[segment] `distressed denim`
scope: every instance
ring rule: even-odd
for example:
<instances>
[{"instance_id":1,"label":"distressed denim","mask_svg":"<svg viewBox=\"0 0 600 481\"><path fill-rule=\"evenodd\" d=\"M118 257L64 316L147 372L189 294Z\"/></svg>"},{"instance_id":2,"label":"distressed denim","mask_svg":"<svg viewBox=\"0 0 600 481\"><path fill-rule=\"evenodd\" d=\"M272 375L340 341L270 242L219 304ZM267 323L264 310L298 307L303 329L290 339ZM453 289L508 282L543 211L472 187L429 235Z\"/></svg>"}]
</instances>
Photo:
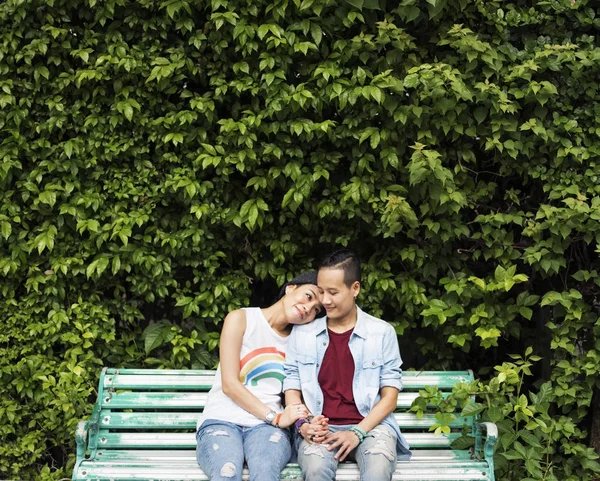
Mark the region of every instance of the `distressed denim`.
<instances>
[{"instance_id":1,"label":"distressed denim","mask_svg":"<svg viewBox=\"0 0 600 481\"><path fill-rule=\"evenodd\" d=\"M396 435L388 426L381 424L369 432L368 437L349 454L345 460L355 460L360 470L360 481L390 481L396 467ZM334 481L335 479L338 462L334 457L338 449L329 451L326 445L320 444L311 444L300 438L298 444L298 463L303 471L304 481ZM330 425L330 432L346 431L350 426Z\"/></svg>"},{"instance_id":2,"label":"distressed denim","mask_svg":"<svg viewBox=\"0 0 600 481\"><path fill-rule=\"evenodd\" d=\"M386 322L369 315L357 307L357 321L349 342L349 346L355 365L355 373L353 379L353 395L358 410L362 416L366 417L381 398L380 389L387 386L401 390L401 361L397 336L393 327ZM298 390L302 392L304 402L313 415L322 414L323 402L323 394L318 382L319 370L329 343L327 329L326 316L308 324L294 326L289 338L284 368L286 376L284 383L284 390ZM401 432L392 412L383 421L395 434L397 442L396 447L397 457L400 461L410 459L411 453L407 442Z\"/></svg>"},{"instance_id":3,"label":"distressed denim","mask_svg":"<svg viewBox=\"0 0 600 481\"><path fill-rule=\"evenodd\" d=\"M199 465L211 481L241 481L243 467L246 460L250 476L250 481L279 481L281 472L288 462L291 455L291 444L288 432L265 423L252 427L245 427L226 422L206 419L196 434L197 442L196 454Z\"/></svg>"}]
</instances>

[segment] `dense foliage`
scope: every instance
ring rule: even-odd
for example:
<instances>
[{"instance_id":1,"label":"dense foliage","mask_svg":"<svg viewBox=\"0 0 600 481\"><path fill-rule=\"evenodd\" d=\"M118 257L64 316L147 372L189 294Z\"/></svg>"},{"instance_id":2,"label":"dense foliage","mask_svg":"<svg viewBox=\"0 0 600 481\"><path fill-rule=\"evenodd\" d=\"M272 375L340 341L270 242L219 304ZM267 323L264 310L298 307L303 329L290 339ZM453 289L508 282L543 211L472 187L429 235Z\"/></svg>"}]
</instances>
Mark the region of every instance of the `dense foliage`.
<instances>
[{"instance_id":1,"label":"dense foliage","mask_svg":"<svg viewBox=\"0 0 600 481\"><path fill-rule=\"evenodd\" d=\"M522 417L514 431L507 422L498 479L590 480L597 465L589 437L592 395L598 387L599 356L600 250L600 50L597 37L600 25L591 0L514 1L484 0L96 0L6 0L0 3L0 416L0 477L50 480L70 475L76 421L89 413L100 366L214 367L220 322L228 310L250 303L267 305L279 284L337 245L349 245L363 257L366 271L359 304L396 325L406 368L475 368L485 379L469 392L489 389L486 416L500 422ZM506 356L531 345L540 357L531 376ZM543 412L528 408L537 401Z\"/></svg>"}]
</instances>

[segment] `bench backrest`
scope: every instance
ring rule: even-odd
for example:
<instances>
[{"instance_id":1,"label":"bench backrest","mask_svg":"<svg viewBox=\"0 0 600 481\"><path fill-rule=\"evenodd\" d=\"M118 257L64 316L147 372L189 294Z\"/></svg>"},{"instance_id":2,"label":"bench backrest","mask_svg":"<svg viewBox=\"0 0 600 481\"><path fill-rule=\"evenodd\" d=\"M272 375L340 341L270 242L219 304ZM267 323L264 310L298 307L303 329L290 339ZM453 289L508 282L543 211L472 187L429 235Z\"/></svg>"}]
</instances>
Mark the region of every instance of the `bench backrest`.
<instances>
[{"instance_id":1,"label":"bench backrest","mask_svg":"<svg viewBox=\"0 0 600 481\"><path fill-rule=\"evenodd\" d=\"M195 449L195 429L198 418L203 409L216 371L181 370L125 369L104 368L99 382L98 399L89 422L89 446L91 451L98 449ZM421 419L407 410L418 395L418 391L428 386L436 386L444 392L450 392L455 383L472 381L473 377L472 371L438 371L416 372L403 372L403 390L398 397L396 418L411 447L422 449L446 449L459 433L436 435L428 430L436 422L435 415L425 414ZM474 421L472 417L466 419L458 417L450 427L459 428Z\"/></svg>"}]
</instances>

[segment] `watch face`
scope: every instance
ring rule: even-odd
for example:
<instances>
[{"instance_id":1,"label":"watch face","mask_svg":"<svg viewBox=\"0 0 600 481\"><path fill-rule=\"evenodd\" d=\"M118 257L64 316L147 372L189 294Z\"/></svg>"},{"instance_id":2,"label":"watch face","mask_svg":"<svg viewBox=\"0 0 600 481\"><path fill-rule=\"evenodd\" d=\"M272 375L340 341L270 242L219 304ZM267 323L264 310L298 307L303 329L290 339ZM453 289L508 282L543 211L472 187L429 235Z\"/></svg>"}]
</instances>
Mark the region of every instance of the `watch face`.
<instances>
[{"instance_id":1,"label":"watch face","mask_svg":"<svg viewBox=\"0 0 600 481\"><path fill-rule=\"evenodd\" d=\"M268 412L265 418L268 422L270 422L275 418L276 414L274 411L269 411L271 412Z\"/></svg>"}]
</instances>

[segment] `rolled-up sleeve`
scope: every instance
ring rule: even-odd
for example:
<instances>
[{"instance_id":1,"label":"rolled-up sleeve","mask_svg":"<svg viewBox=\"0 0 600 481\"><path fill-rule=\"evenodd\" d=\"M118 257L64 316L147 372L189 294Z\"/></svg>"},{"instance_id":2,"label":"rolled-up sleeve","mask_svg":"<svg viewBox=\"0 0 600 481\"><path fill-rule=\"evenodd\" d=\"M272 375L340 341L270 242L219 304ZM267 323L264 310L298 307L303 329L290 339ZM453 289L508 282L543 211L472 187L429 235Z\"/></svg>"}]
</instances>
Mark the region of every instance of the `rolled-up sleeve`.
<instances>
[{"instance_id":1,"label":"rolled-up sleeve","mask_svg":"<svg viewBox=\"0 0 600 481\"><path fill-rule=\"evenodd\" d=\"M402 360L400 354L397 336L394 328L390 325L388 325L383 338L383 365L380 377L380 388L385 387L394 387L400 391L402 388L402 369L401 371Z\"/></svg>"},{"instance_id":2,"label":"rolled-up sleeve","mask_svg":"<svg viewBox=\"0 0 600 481\"><path fill-rule=\"evenodd\" d=\"M289 337L284 368L285 377L283 387L284 392L288 390L301 390L301 386L297 362L297 353L295 329L293 329Z\"/></svg>"}]
</instances>

